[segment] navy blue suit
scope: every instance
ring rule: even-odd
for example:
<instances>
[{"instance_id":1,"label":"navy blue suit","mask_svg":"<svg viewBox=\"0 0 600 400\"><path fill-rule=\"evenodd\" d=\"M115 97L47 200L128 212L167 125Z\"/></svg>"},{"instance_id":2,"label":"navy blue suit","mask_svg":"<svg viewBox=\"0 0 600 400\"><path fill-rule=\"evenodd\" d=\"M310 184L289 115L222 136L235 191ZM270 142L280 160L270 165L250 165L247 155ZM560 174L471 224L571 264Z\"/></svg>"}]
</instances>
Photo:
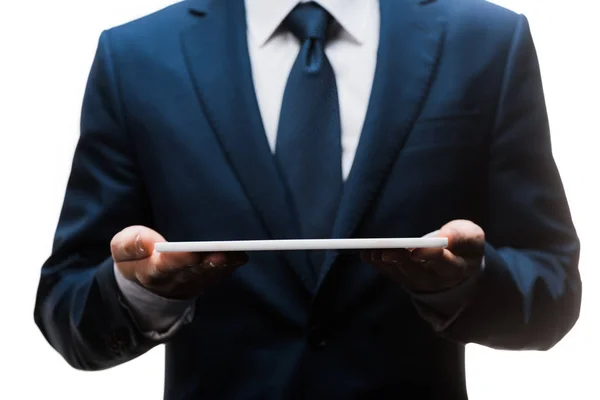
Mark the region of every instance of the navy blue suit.
<instances>
[{"instance_id":1,"label":"navy blue suit","mask_svg":"<svg viewBox=\"0 0 600 400\"><path fill-rule=\"evenodd\" d=\"M251 253L249 263L235 272L231 281L197 299L194 319L166 343L166 399L408 398L413 399L465 399L464 346L469 342L500 349L549 349L567 333L578 318L582 291L578 268L579 243L551 151L548 124L536 54L526 18L481 0L381 0L381 37L373 89L357 155L345 186L334 228L334 237L417 237L437 229L454 218L474 221L486 231L485 267L472 300L449 327L438 333L418 314L411 294L364 263L356 254L329 252L321 276L313 277L302 253ZM137 357L158 344L140 334L122 301L115 279L109 244L115 233L130 225L145 225L161 233L168 241L291 238L299 237L262 125L253 86L246 40L243 0L187 1L102 33L84 99L80 136L51 255L42 269L34 318L48 342L76 369L95 370L109 368Z\"/></svg>"}]
</instances>

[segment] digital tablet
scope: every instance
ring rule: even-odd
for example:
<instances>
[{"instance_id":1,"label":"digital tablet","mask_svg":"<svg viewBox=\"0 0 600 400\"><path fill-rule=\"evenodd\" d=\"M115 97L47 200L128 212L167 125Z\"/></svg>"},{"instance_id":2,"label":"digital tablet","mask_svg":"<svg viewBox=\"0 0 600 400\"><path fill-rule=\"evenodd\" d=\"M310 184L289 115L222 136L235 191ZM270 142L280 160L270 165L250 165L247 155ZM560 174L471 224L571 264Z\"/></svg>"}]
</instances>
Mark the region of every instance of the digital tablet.
<instances>
[{"instance_id":1,"label":"digital tablet","mask_svg":"<svg viewBox=\"0 0 600 400\"><path fill-rule=\"evenodd\" d=\"M420 248L442 248L448 246L448 239L437 237L424 237L420 238L380 238L354 239L306 239L239 241L207 241L185 242L159 242L155 244L155 250L159 252L218 252L283 251L306 250L352 250L405 248L409 249Z\"/></svg>"}]
</instances>

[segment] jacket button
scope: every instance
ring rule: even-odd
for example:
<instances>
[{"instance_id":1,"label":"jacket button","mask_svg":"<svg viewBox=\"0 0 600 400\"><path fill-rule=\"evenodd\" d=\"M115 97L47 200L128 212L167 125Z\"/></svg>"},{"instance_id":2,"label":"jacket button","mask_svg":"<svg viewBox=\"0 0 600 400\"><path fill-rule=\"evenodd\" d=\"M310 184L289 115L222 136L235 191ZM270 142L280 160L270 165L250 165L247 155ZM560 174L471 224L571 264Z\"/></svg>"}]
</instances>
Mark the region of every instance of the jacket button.
<instances>
[{"instance_id":1,"label":"jacket button","mask_svg":"<svg viewBox=\"0 0 600 400\"><path fill-rule=\"evenodd\" d=\"M321 348L325 346L327 342L325 333L323 329L320 325L313 325L309 327L307 339L310 346L314 348Z\"/></svg>"}]
</instances>

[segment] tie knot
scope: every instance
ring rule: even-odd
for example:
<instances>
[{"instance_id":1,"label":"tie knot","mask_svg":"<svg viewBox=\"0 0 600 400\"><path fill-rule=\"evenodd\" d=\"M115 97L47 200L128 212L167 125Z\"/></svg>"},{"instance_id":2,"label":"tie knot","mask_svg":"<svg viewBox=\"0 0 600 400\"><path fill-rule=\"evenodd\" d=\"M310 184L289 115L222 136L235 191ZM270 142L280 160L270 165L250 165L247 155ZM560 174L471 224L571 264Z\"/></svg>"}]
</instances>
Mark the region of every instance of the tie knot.
<instances>
[{"instance_id":1,"label":"tie knot","mask_svg":"<svg viewBox=\"0 0 600 400\"><path fill-rule=\"evenodd\" d=\"M299 4L290 12L285 21L285 25L300 41L304 41L310 39L325 41L328 27L332 19L331 15L321 6L313 2L308 2Z\"/></svg>"}]
</instances>

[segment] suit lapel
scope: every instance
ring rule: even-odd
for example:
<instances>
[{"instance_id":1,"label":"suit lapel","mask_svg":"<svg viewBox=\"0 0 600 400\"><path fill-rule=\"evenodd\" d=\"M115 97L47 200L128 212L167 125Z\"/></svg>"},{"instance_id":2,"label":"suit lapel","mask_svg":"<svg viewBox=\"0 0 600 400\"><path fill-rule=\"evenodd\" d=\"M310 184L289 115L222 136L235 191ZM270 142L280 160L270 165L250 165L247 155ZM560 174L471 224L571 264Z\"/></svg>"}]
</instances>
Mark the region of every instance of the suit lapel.
<instances>
[{"instance_id":1,"label":"suit lapel","mask_svg":"<svg viewBox=\"0 0 600 400\"><path fill-rule=\"evenodd\" d=\"M334 237L349 238L355 234L399 153L424 103L440 57L445 29L445 24L441 17L440 7L434 2L421 2L417 0L380 0L381 25L377 64L372 90L363 130L352 168L346 182L334 229ZM318 284L320 285L337 257L335 253L330 253L324 268L321 272Z\"/></svg>"},{"instance_id":2,"label":"suit lapel","mask_svg":"<svg viewBox=\"0 0 600 400\"><path fill-rule=\"evenodd\" d=\"M200 0L194 0L190 2L192 12L198 15L197 21L182 33L182 41L188 69L196 86L198 96L209 122L218 138L223 149L247 196L260 217L271 237L278 239L295 238L299 237L298 225L288 204L284 188L266 137L255 93L247 44L244 0L228 1L221 0L209 2ZM296 272L309 290L314 290L315 278L311 273L306 254L299 252L285 252L283 256Z\"/></svg>"}]
</instances>

